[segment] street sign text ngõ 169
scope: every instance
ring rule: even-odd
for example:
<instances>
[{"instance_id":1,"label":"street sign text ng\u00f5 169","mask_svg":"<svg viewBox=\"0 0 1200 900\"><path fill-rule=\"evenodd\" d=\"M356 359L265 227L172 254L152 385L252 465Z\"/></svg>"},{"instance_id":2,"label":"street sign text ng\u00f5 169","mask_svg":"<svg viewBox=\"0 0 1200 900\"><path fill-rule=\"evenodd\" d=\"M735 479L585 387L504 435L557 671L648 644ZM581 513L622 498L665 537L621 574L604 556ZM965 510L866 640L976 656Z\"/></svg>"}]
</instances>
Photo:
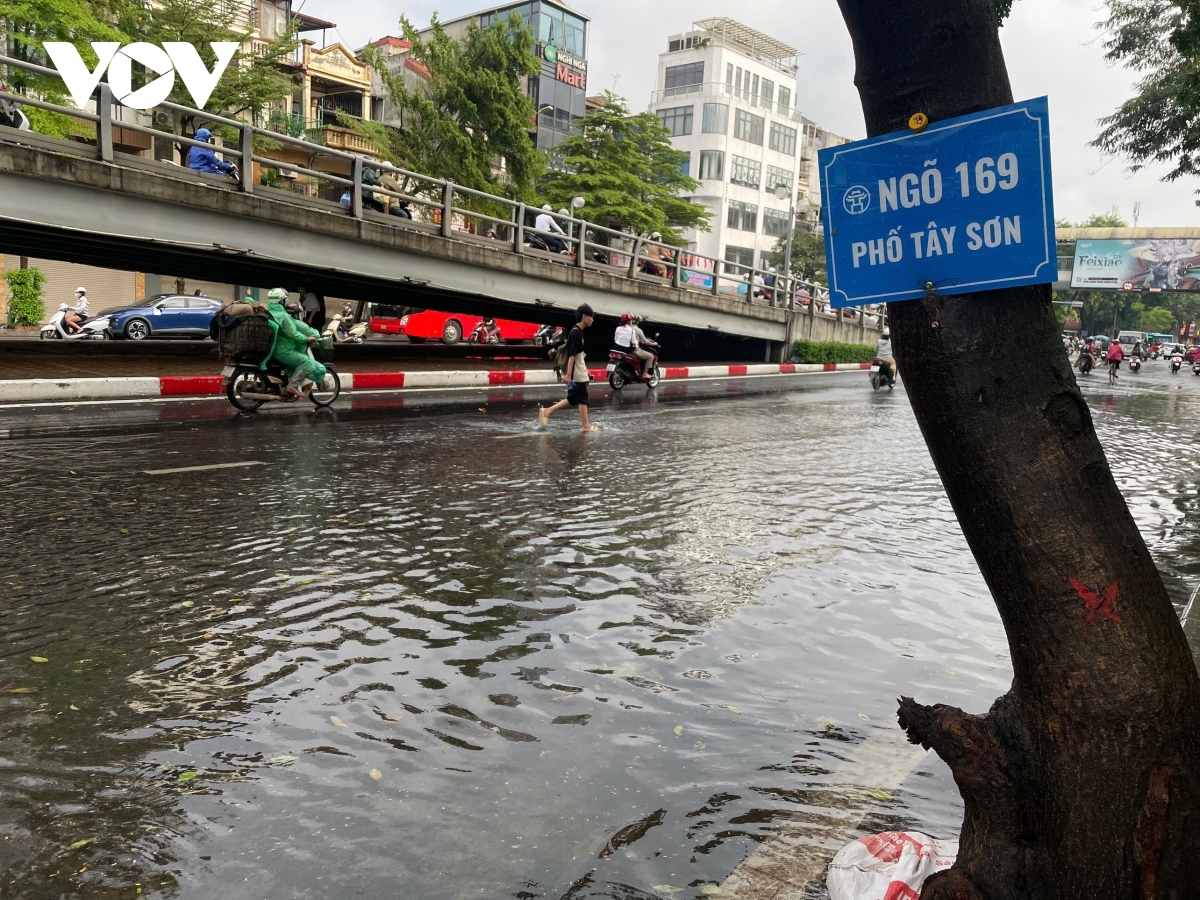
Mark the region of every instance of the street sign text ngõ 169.
<instances>
[{"instance_id":1,"label":"street sign text ng\u00f5 169","mask_svg":"<svg viewBox=\"0 0 1200 900\"><path fill-rule=\"evenodd\" d=\"M920 298L928 293L929 283L943 296L1057 281L1047 98L1042 98L932 124L925 131L896 133L820 150L819 161L831 305L841 307Z\"/></svg>"}]
</instances>

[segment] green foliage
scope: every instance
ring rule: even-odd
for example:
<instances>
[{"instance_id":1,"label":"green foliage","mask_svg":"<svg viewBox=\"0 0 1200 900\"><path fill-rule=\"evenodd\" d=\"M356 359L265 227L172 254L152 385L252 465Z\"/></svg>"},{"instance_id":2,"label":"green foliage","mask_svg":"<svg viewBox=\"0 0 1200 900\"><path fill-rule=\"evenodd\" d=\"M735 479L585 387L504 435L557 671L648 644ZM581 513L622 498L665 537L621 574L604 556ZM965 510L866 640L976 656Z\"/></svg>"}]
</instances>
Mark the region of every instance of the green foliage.
<instances>
[{"instance_id":1,"label":"green foliage","mask_svg":"<svg viewBox=\"0 0 1200 900\"><path fill-rule=\"evenodd\" d=\"M1140 331L1166 333L1174 330L1175 318L1171 311L1163 307L1154 307L1143 311L1140 321Z\"/></svg>"},{"instance_id":2,"label":"green foliage","mask_svg":"<svg viewBox=\"0 0 1200 900\"><path fill-rule=\"evenodd\" d=\"M400 110L401 123L398 129L387 129L375 123L354 123L354 128L378 143L385 156L396 165L481 191L505 194L513 198L529 196L546 162L529 137L529 126L535 114L534 101L524 93L523 80L540 72L540 62L534 54L534 37L516 13L481 30L473 21L461 41L448 36L434 17L428 39L423 39L405 16L399 20L406 39L412 43L409 58L425 66L431 74L430 81L419 90L411 90L400 76L390 73L383 55L371 47L363 56L381 78L393 104ZM503 160L504 174L495 170L497 160Z\"/></svg>"},{"instance_id":3,"label":"green foliage","mask_svg":"<svg viewBox=\"0 0 1200 900\"><path fill-rule=\"evenodd\" d=\"M68 139L88 128L88 124L62 113L27 106L22 108L29 120L31 129L35 132L58 138Z\"/></svg>"},{"instance_id":4,"label":"green foliage","mask_svg":"<svg viewBox=\"0 0 1200 900\"><path fill-rule=\"evenodd\" d=\"M1056 227L1061 228L1122 228L1129 227L1129 223L1120 215L1119 209L1115 204L1110 210L1104 213L1094 214L1085 220L1073 223L1065 219L1056 220Z\"/></svg>"},{"instance_id":5,"label":"green foliage","mask_svg":"<svg viewBox=\"0 0 1200 900\"><path fill-rule=\"evenodd\" d=\"M874 357L875 348L871 345L847 344L831 342L816 342L796 340L793 347L796 361L800 363L827 364L834 363L857 363L870 362Z\"/></svg>"},{"instance_id":6,"label":"green foliage","mask_svg":"<svg viewBox=\"0 0 1200 900\"><path fill-rule=\"evenodd\" d=\"M1108 18L1099 25L1105 34L1104 45L1108 62L1121 64L1141 74L1133 97L1123 103L1113 114L1101 120L1103 129L1093 144L1106 152L1125 157L1134 171L1150 163L1174 164L1164 180L1172 181L1184 176L1200 174L1200 66L1200 16L1194 15L1194 0L1108 0Z\"/></svg>"},{"instance_id":7,"label":"green foliage","mask_svg":"<svg viewBox=\"0 0 1200 900\"><path fill-rule=\"evenodd\" d=\"M1002 23L1009 15L1013 4L1013 0L991 0L992 7L998 24Z\"/></svg>"},{"instance_id":8,"label":"green foliage","mask_svg":"<svg viewBox=\"0 0 1200 900\"><path fill-rule=\"evenodd\" d=\"M576 121L580 131L563 142L556 151L561 168L547 171L538 182L539 193L554 207L569 207L573 196L585 198L584 217L597 224L637 234L662 233L664 243L682 244L681 231L690 227L707 231L711 210L679 196L696 190L700 183L683 173L689 155L672 147L669 133L655 114L646 112L631 116L624 99L606 91L605 100L597 111Z\"/></svg>"},{"instance_id":9,"label":"green foliage","mask_svg":"<svg viewBox=\"0 0 1200 900\"><path fill-rule=\"evenodd\" d=\"M828 285L826 268L825 245L822 235L797 229L794 233L791 263L791 275L799 279L824 285ZM782 272L786 255L786 236L781 236L778 241L769 258L770 265Z\"/></svg>"},{"instance_id":10,"label":"green foliage","mask_svg":"<svg viewBox=\"0 0 1200 900\"><path fill-rule=\"evenodd\" d=\"M45 316L45 309L43 301L43 290L47 277L39 270L33 267L7 271L5 277L10 293L8 305L8 316L12 324L19 326L32 326L40 324Z\"/></svg>"}]
</instances>

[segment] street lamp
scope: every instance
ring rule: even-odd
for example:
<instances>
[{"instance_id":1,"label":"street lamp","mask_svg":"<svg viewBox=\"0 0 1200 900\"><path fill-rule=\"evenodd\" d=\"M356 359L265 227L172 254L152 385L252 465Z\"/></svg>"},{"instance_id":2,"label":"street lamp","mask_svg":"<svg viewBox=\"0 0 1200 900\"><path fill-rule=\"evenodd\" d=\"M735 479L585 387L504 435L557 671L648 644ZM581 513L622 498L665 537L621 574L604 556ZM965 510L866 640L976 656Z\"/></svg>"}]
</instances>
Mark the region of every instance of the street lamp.
<instances>
[{"instance_id":1,"label":"street lamp","mask_svg":"<svg viewBox=\"0 0 1200 900\"><path fill-rule=\"evenodd\" d=\"M810 207L810 203L806 196L801 196L798 201L795 199L791 185L779 184L774 190L774 196L780 200L789 199L788 234L786 245L784 265L784 274L790 286L792 282L791 263L796 212L807 213ZM794 298L794 291L789 292Z\"/></svg>"}]
</instances>

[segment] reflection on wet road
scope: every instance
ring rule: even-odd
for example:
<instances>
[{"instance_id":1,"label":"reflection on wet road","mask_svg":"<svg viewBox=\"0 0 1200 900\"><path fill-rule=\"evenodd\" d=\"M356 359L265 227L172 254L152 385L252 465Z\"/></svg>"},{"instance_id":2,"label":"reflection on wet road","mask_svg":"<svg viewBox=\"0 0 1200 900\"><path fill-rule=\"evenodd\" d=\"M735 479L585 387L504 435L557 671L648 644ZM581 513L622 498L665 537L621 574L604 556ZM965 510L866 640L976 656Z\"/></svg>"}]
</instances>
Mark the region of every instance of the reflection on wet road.
<instances>
[{"instance_id":1,"label":"reflection on wet road","mask_svg":"<svg viewBox=\"0 0 1200 900\"><path fill-rule=\"evenodd\" d=\"M90 437L34 436L0 443L8 485L0 689L0 896L23 897L217 897L623 898L704 896L787 819L819 845L850 810L871 828L910 827L954 837L961 815L952 782L930 758L895 792L837 783L837 765L892 716L899 692L980 711L1006 689L1010 673L1003 631L936 478L903 393L874 396L858 378L816 384L765 383L733 398L650 403L638 392L596 412L606 432L582 437L566 417L542 435L531 431L532 407L469 404L440 415L403 412L224 419L169 430L130 426ZM1181 606L1200 574L1194 439L1198 387L1146 382L1141 388L1086 388L1120 482ZM147 471L246 461L266 466L152 476Z\"/></svg>"}]
</instances>

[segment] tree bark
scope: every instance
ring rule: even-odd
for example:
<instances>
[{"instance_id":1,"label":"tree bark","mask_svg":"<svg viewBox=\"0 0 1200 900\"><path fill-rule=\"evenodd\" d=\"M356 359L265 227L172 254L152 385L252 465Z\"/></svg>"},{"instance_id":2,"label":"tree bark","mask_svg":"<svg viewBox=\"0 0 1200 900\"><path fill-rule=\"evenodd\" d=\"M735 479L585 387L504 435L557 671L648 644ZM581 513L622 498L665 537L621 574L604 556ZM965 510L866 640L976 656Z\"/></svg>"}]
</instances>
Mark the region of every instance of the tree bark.
<instances>
[{"instance_id":1,"label":"tree bark","mask_svg":"<svg viewBox=\"0 0 1200 900\"><path fill-rule=\"evenodd\" d=\"M1058 334L1048 285L888 304L895 352L912 407L969 545L996 602L1008 638L1014 673L1012 688L983 716L901 699L900 721L912 741L932 748L949 764L965 803L960 855L954 868L928 880L922 898L1189 898L1200 894L1200 678L1174 608L1112 475ZM933 122L1013 102L990 0L838 0L855 45L857 81L869 135L905 130L911 114L923 111Z\"/></svg>"}]
</instances>

